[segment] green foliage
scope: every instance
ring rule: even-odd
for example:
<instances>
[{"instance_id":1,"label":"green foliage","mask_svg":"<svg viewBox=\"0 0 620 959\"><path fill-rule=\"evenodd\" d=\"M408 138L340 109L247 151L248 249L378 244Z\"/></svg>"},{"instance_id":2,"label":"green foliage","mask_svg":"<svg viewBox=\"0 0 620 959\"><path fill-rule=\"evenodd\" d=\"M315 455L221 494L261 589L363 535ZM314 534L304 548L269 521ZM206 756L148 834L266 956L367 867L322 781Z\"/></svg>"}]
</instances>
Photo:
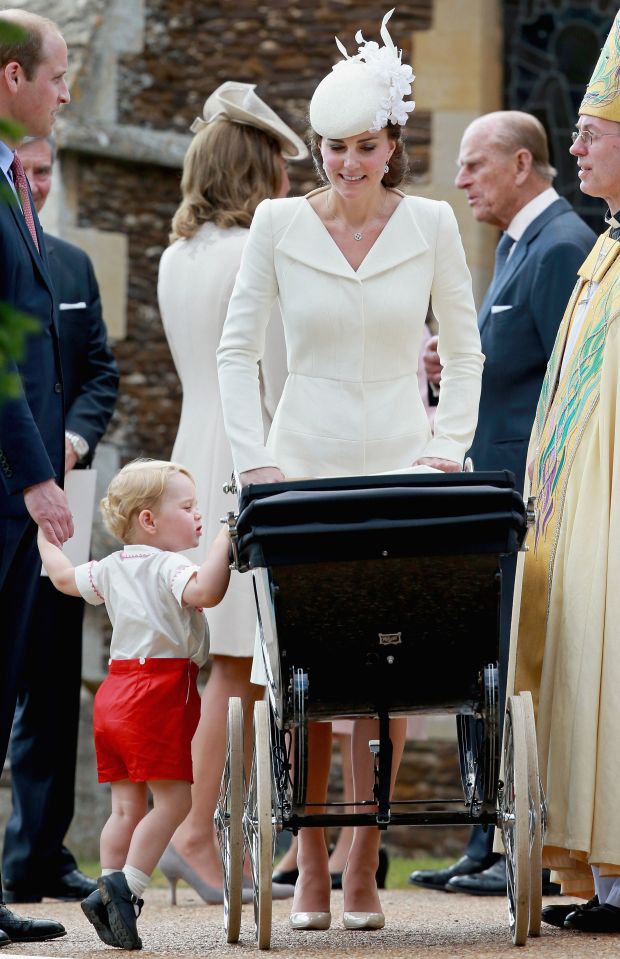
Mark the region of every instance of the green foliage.
<instances>
[{"instance_id":1,"label":"green foliage","mask_svg":"<svg viewBox=\"0 0 620 959\"><path fill-rule=\"evenodd\" d=\"M4 21L0 23L0 40L5 43L9 44L16 43L25 37L25 31L16 24L8 21Z\"/></svg>"},{"instance_id":2,"label":"green foliage","mask_svg":"<svg viewBox=\"0 0 620 959\"><path fill-rule=\"evenodd\" d=\"M19 361L24 355L27 336L40 328L40 323L32 317L17 311L8 304L0 302L0 404L5 398L18 395L20 388L19 377L9 371L9 361ZM23 128L12 120L0 117L0 140L14 143L20 140L24 132ZM0 42L9 44L17 42L25 36L23 29L14 24L5 21L0 23ZM0 184L0 202L16 202L13 193L4 184Z\"/></svg>"},{"instance_id":3,"label":"green foliage","mask_svg":"<svg viewBox=\"0 0 620 959\"><path fill-rule=\"evenodd\" d=\"M19 124L12 120L0 117L0 139L10 142L18 142L24 134L24 128Z\"/></svg>"},{"instance_id":4,"label":"green foliage","mask_svg":"<svg viewBox=\"0 0 620 959\"><path fill-rule=\"evenodd\" d=\"M0 303L0 403L5 398L19 395L20 389L19 378L16 374L9 371L9 361L19 362L24 356L27 336L41 329L39 321L26 314L19 312L6 303Z\"/></svg>"}]
</instances>

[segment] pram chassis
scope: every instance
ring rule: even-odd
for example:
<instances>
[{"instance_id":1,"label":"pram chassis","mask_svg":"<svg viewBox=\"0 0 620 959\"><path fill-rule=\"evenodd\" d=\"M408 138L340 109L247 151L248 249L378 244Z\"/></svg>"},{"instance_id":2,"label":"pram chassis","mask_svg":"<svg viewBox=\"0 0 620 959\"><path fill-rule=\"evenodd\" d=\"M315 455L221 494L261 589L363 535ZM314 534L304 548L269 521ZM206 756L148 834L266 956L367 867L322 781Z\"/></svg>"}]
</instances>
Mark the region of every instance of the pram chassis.
<instances>
[{"instance_id":1,"label":"pram chassis","mask_svg":"<svg viewBox=\"0 0 620 959\"><path fill-rule=\"evenodd\" d=\"M225 926L229 943L238 941L243 855L237 840L241 822L252 868L256 933L259 949L271 946L271 875L277 835L283 828L296 833L300 827L428 825L499 825L507 854L508 908L512 941L518 946L540 931L542 836L545 812L540 790L532 700L528 692L508 699L505 721L503 755L504 780L500 782L499 699L497 660L498 555L492 550L479 554L460 538L468 562L459 565L450 552L450 522L459 523L460 514L442 516L428 543L430 561L419 550L413 558L407 556L406 535L425 538L420 526L389 513L390 490L419 496L431 486L430 501L444 509L446 492L453 487L510 491L513 509L508 548L487 516L475 527L489 533L500 554L522 548L530 513L512 489L510 474L469 474L425 478L398 476L290 483L248 488L238 516L229 515L236 569L253 568L260 632L268 678L269 700L255 706L252 765L242 815L238 803L240 783L239 701L230 700L228 752L216 818L225 871ZM292 524L304 551L303 578L329 584L357 574L381 583L381 564L396 563L401 574L399 585L406 608L418 608L425 597L415 594L425 575L442 568L462 605L471 590L482 603L479 638L483 656L476 659L473 681L463 694L463 636L442 638L458 661L454 676L444 673L444 690L418 684L407 701L407 687L394 681L394 666L402 649L398 631L381 633L379 652L365 650L367 671L375 683L370 685L363 668L354 677L361 680L361 699L347 687L346 709L341 711L315 660L309 668L291 653L300 614L285 601L287 592L299 597L300 562L283 544L291 525L265 533L266 526L243 526L244 507L272 497L272 503L290 513L296 493L309 494L310 511L325 484L334 498L345 493L343 515L337 514L336 529L314 530L316 509L306 525ZM307 722L344 716L375 715L379 720L379 739L369 744L375 759L376 782L373 796L358 805L330 804L337 812L316 812L306 804ZM420 712L452 712L456 715L463 797L406 803L390 800L391 744L389 737L389 716ZM373 543L368 556L353 545L345 559L335 563L324 559L325 539L358 532L347 511L346 493L354 492L363 499L368 490L371 519L377 489L377 512L387 515L383 531L363 530ZM343 638L343 653L336 637L332 668L336 670L353 648L346 641L357 620L350 610L355 598L355 576L350 587L339 585L337 618ZM326 624L330 609L313 590L312 615L313 623ZM394 608L383 593L381 616L389 620ZM491 613L495 616L492 651L489 645ZM347 575L338 576L339 562L348 563ZM457 633L460 619L445 620ZM276 543L263 550L261 536ZM259 506L254 519L263 517Z\"/></svg>"}]
</instances>

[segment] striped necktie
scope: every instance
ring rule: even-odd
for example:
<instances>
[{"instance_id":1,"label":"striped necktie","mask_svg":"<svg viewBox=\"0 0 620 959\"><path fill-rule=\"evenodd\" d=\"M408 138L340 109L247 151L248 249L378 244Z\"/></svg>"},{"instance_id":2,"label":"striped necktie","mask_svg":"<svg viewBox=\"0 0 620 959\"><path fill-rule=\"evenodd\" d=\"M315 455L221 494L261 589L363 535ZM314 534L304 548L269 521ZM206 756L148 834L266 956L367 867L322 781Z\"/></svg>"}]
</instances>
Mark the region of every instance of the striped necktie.
<instances>
[{"instance_id":1,"label":"striped necktie","mask_svg":"<svg viewBox=\"0 0 620 959\"><path fill-rule=\"evenodd\" d=\"M25 221L37 250L40 253L39 246L34 219L26 175L22 163L15 153L11 168L14 182L21 205Z\"/></svg>"}]
</instances>

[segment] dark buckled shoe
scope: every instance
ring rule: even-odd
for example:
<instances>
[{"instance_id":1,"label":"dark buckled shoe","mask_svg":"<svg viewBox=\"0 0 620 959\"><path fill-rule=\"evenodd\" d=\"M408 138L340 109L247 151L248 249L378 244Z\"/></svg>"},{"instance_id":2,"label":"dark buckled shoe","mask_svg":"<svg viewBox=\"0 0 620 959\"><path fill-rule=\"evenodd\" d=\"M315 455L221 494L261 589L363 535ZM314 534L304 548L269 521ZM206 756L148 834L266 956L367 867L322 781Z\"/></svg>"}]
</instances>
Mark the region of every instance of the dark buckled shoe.
<instances>
[{"instance_id":1,"label":"dark buckled shoe","mask_svg":"<svg viewBox=\"0 0 620 959\"><path fill-rule=\"evenodd\" d=\"M541 920L547 924L560 928L564 928L564 922L570 913L590 910L595 906L599 905L598 897L595 896L585 903L555 904L548 905L543 908L541 914Z\"/></svg>"},{"instance_id":2,"label":"dark buckled shoe","mask_svg":"<svg viewBox=\"0 0 620 959\"><path fill-rule=\"evenodd\" d=\"M411 873L408 880L409 883L432 889L445 889L450 880L459 876L473 875L481 872L486 868L486 864L464 855L455 863L448 867L438 870L417 870Z\"/></svg>"},{"instance_id":3,"label":"dark buckled shoe","mask_svg":"<svg viewBox=\"0 0 620 959\"><path fill-rule=\"evenodd\" d=\"M113 946L117 945L116 941L109 924L108 914L100 893L97 887L93 893L81 902L81 908L89 922L92 924L100 940L107 945Z\"/></svg>"},{"instance_id":4,"label":"dark buckled shoe","mask_svg":"<svg viewBox=\"0 0 620 959\"><path fill-rule=\"evenodd\" d=\"M2 903L0 903L0 931L4 932L12 943L46 941L66 935L66 931L63 925L53 920L22 917L16 915Z\"/></svg>"},{"instance_id":5,"label":"dark buckled shoe","mask_svg":"<svg viewBox=\"0 0 620 959\"><path fill-rule=\"evenodd\" d=\"M97 881L98 888L107 913L109 926L117 946L129 950L142 949L142 943L137 931L137 917L140 913L144 904L143 900L131 893L124 874L119 871L105 876L101 876ZM136 914L135 906L139 910Z\"/></svg>"},{"instance_id":6,"label":"dark buckled shoe","mask_svg":"<svg viewBox=\"0 0 620 959\"><path fill-rule=\"evenodd\" d=\"M589 909L582 909L571 912L565 919L564 928L574 930L591 933L620 933L620 908L606 904L594 906Z\"/></svg>"},{"instance_id":7,"label":"dark buckled shoe","mask_svg":"<svg viewBox=\"0 0 620 959\"><path fill-rule=\"evenodd\" d=\"M0 930L0 947L10 944L11 941L7 934Z\"/></svg>"},{"instance_id":8,"label":"dark buckled shoe","mask_svg":"<svg viewBox=\"0 0 620 959\"><path fill-rule=\"evenodd\" d=\"M446 884L446 890L452 892L458 892L481 896L495 896L506 895L507 888L505 856L501 856L493 865L482 871L472 875L455 876Z\"/></svg>"}]
</instances>

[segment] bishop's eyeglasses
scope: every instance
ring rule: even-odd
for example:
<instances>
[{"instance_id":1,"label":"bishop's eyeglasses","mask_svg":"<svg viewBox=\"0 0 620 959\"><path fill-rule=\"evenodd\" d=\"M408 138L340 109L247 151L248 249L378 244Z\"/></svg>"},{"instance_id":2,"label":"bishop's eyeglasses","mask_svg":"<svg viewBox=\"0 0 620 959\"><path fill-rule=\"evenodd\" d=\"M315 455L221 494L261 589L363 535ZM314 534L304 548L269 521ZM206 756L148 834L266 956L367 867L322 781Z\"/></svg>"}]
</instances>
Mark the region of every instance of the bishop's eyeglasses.
<instances>
[{"instance_id":1,"label":"bishop's eyeglasses","mask_svg":"<svg viewBox=\"0 0 620 959\"><path fill-rule=\"evenodd\" d=\"M620 136L620 132L616 133L603 133L593 132L587 129L577 130L572 131L571 136L572 142L574 143L580 138L586 146L590 147L593 141L603 137L616 137Z\"/></svg>"}]
</instances>

